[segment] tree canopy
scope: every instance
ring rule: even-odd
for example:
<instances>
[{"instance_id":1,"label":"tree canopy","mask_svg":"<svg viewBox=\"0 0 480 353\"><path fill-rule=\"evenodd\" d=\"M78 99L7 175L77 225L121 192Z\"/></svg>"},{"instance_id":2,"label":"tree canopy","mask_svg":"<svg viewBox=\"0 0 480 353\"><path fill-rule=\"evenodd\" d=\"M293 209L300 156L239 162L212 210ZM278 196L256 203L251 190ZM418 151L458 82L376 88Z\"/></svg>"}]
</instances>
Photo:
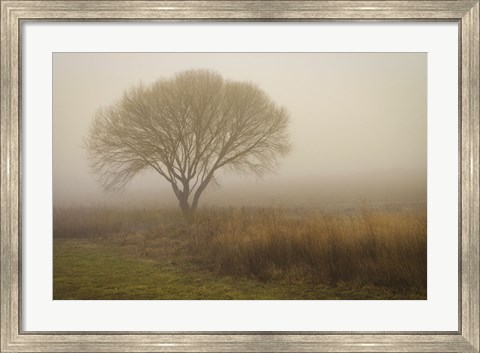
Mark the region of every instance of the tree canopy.
<instances>
[{"instance_id":1,"label":"tree canopy","mask_svg":"<svg viewBox=\"0 0 480 353\"><path fill-rule=\"evenodd\" d=\"M169 182L187 219L191 219L206 186L215 179L215 172L222 168L229 168L234 171L252 173L259 175L275 170L281 156L287 154L290 148L287 129L289 116L285 108L278 106L256 84L223 79L218 73L205 70L191 70L177 74L169 79L160 79L150 85L138 85L126 90L121 98L110 106L98 110L85 141L92 169L96 172L103 187L108 190L122 189L136 174L145 169L153 169Z\"/></svg>"}]
</instances>

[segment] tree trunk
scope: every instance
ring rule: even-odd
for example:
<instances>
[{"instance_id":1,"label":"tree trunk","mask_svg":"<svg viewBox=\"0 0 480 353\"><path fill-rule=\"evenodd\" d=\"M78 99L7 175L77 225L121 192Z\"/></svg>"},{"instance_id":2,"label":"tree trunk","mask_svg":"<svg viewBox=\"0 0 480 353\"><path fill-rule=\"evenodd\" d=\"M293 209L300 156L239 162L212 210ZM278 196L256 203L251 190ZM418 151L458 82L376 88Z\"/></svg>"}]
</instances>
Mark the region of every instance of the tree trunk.
<instances>
[{"instance_id":1,"label":"tree trunk","mask_svg":"<svg viewBox=\"0 0 480 353\"><path fill-rule=\"evenodd\" d=\"M194 217L194 208L190 207L190 206L187 199L183 198L180 198L179 201L179 205L182 211L185 221L189 224L193 223Z\"/></svg>"}]
</instances>

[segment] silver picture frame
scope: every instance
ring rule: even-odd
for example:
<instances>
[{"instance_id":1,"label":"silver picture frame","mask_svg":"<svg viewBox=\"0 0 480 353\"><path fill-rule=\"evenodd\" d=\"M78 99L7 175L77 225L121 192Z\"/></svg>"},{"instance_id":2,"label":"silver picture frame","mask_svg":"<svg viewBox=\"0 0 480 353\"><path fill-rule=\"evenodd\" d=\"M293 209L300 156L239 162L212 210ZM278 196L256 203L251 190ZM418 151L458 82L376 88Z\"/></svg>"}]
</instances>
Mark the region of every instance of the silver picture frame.
<instances>
[{"instance_id":1,"label":"silver picture frame","mask_svg":"<svg viewBox=\"0 0 480 353\"><path fill-rule=\"evenodd\" d=\"M1 264L0 352L472 352L479 352L480 342L479 324L480 320L479 294L480 194L479 184L480 90L479 1L263 1L75 1L1 1L1 167L0 182ZM459 326L456 332L227 332L31 332L22 330L21 266L22 262L21 219L22 142L21 81L21 35L23 23L42 21L269 21L284 22L293 21L435 21L457 22L459 26L459 139L460 153L459 178L460 182L459 263Z\"/></svg>"}]
</instances>

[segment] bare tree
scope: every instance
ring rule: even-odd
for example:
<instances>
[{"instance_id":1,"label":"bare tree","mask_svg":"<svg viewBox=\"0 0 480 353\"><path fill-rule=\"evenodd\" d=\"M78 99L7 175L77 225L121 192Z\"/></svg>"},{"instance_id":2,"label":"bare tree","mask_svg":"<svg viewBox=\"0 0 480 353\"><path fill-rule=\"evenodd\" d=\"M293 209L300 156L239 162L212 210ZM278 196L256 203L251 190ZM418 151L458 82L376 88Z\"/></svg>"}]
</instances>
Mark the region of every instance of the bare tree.
<instances>
[{"instance_id":1,"label":"bare tree","mask_svg":"<svg viewBox=\"0 0 480 353\"><path fill-rule=\"evenodd\" d=\"M151 167L170 183L177 198L186 220L191 222L201 195L209 183L215 180L215 172L221 168L230 168L235 171L252 172L261 175L274 169L278 163L278 158L289 151L287 127L289 115L285 109L276 105L265 93L252 83L224 80L218 73L202 70L191 70L180 73L169 79L161 79L149 86L140 85L132 88L124 93L122 98L110 107L98 111L85 141L92 169L97 173L104 188L108 190L122 189L138 172Z\"/></svg>"}]
</instances>

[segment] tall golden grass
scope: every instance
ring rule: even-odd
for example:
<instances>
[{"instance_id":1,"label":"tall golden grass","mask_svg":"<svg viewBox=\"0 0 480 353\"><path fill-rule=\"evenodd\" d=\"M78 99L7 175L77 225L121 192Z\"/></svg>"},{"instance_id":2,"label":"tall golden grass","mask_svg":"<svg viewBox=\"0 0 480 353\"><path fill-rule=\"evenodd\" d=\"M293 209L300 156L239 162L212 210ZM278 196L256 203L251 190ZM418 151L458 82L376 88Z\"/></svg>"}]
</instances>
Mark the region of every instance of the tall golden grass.
<instances>
[{"instance_id":1,"label":"tall golden grass","mask_svg":"<svg viewBox=\"0 0 480 353\"><path fill-rule=\"evenodd\" d=\"M69 208L54 209L54 237L101 237L116 244L124 244L127 236L129 246L133 244L142 248L137 252L153 258L165 253L161 247L176 247L167 252L180 256L185 253L196 264L223 274L255 278L264 281L280 279L335 284L339 282L350 282L398 288L410 288L422 292L426 292L427 274L427 227L425 210L412 211L372 209L363 206L356 210L324 212L316 210L297 210L273 208L212 208L199 210L194 225L183 224L180 212L174 209L153 210L149 209Z\"/></svg>"},{"instance_id":2,"label":"tall golden grass","mask_svg":"<svg viewBox=\"0 0 480 353\"><path fill-rule=\"evenodd\" d=\"M332 284L342 281L402 288L408 287L426 290L427 263L427 234L426 213L419 211L409 212L373 211L364 206L356 212L347 213L341 212L326 213L322 212L309 212L298 214L283 209L267 208L254 210L247 208L226 211L219 210L202 214L193 232L195 247L200 257L210 259L222 273L250 276L265 280L276 278L306 279Z\"/></svg>"}]
</instances>

